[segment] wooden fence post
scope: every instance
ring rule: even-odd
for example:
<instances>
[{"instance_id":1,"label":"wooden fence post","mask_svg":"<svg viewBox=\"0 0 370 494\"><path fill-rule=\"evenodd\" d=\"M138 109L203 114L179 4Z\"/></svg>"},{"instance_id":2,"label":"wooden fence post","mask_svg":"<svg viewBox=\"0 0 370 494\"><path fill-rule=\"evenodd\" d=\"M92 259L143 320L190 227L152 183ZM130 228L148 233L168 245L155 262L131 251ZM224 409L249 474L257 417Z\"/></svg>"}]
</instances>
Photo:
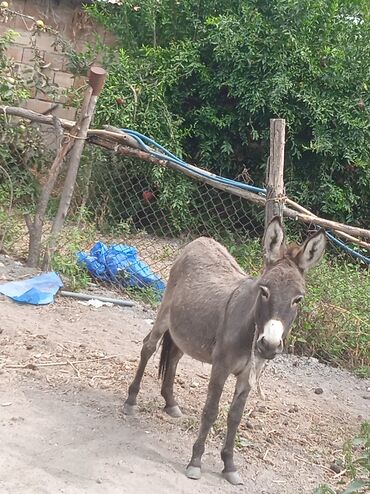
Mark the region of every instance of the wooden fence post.
<instances>
[{"instance_id":1,"label":"wooden fence post","mask_svg":"<svg viewBox=\"0 0 370 494\"><path fill-rule=\"evenodd\" d=\"M51 237L46 250L42 266L43 270L49 269L49 264L57 244L57 238L62 227L72 199L81 157L84 147L89 127L93 117L98 97L104 85L106 75L106 71L99 67L91 67L89 75L89 85L85 95L81 110L80 121L80 126L77 136L71 136L75 141L72 149L70 153L70 159L67 173L57 212L51 230Z\"/></svg>"},{"instance_id":2,"label":"wooden fence post","mask_svg":"<svg viewBox=\"0 0 370 494\"><path fill-rule=\"evenodd\" d=\"M283 222L283 198L285 194L284 187L284 157L285 135L285 119L270 119L270 154L266 176L266 187L265 224L265 231L272 218L278 216Z\"/></svg>"}]
</instances>

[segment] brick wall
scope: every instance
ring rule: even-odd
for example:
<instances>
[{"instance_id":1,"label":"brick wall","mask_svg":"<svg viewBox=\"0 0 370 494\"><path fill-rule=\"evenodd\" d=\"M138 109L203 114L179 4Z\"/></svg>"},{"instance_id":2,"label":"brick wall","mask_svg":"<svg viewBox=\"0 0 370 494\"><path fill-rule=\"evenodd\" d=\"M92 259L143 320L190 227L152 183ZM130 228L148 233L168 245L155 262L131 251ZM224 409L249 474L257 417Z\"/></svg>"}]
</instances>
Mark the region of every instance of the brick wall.
<instances>
[{"instance_id":1,"label":"brick wall","mask_svg":"<svg viewBox=\"0 0 370 494\"><path fill-rule=\"evenodd\" d=\"M54 28L78 50L83 49L87 42L93 42L98 35L103 39L105 44L110 44L114 43L112 36L90 20L82 10L78 1L48 0L8 0L10 9L44 21L45 25ZM44 32L39 32L36 37L36 45L45 62L45 75L62 90L81 85L81 78L75 78L68 72L67 61L64 55L55 51L52 45L54 37ZM35 52L31 47L31 33L33 26L32 20L17 16L5 22L0 22L0 35L10 29L18 32L16 43L8 49L9 54L19 66L20 71L29 70ZM74 120L76 110L65 105L65 99L60 95L52 99L38 90L23 106L38 112L45 112L57 103L60 105L53 113L62 118Z\"/></svg>"}]
</instances>

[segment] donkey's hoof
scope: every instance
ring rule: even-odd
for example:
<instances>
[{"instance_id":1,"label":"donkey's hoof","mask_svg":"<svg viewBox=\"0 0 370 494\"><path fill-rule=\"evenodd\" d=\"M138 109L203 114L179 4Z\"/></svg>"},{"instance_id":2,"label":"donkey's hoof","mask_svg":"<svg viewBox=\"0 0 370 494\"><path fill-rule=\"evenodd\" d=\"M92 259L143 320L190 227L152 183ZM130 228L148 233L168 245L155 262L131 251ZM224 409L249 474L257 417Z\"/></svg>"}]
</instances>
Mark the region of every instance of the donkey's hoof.
<instances>
[{"instance_id":1,"label":"donkey's hoof","mask_svg":"<svg viewBox=\"0 0 370 494\"><path fill-rule=\"evenodd\" d=\"M237 471L233 471L231 472L223 472L223 476L227 481L233 485L243 485L244 483L241 477Z\"/></svg>"},{"instance_id":2,"label":"donkey's hoof","mask_svg":"<svg viewBox=\"0 0 370 494\"><path fill-rule=\"evenodd\" d=\"M138 408L137 405L131 405L127 403L124 403L123 409L123 413L126 415L130 416L134 416L137 412Z\"/></svg>"},{"instance_id":3,"label":"donkey's hoof","mask_svg":"<svg viewBox=\"0 0 370 494\"><path fill-rule=\"evenodd\" d=\"M189 465L186 470L186 474L187 478L195 480L199 480L201 477L201 469L202 468Z\"/></svg>"},{"instance_id":4,"label":"donkey's hoof","mask_svg":"<svg viewBox=\"0 0 370 494\"><path fill-rule=\"evenodd\" d=\"M178 418L182 417L182 413L179 407L180 406L174 405L176 406L165 407L164 410L168 415L174 418Z\"/></svg>"}]
</instances>

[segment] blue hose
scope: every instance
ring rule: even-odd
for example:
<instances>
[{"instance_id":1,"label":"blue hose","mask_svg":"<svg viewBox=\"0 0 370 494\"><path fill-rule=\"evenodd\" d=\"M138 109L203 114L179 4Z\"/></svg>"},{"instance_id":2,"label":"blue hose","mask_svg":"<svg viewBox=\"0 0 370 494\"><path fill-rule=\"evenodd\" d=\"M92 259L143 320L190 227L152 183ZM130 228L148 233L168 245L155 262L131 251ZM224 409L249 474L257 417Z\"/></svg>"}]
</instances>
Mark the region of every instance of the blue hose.
<instances>
[{"instance_id":1,"label":"blue hose","mask_svg":"<svg viewBox=\"0 0 370 494\"><path fill-rule=\"evenodd\" d=\"M164 159L168 161L171 161L181 166L186 169L190 170L196 174L213 180L217 182L229 185L260 194L266 194L266 189L253 186L239 182L214 174L203 173L199 170L195 170L192 166L177 157L158 143L144 135L138 132L127 129L121 129L122 131L136 139L141 149L142 149L158 159ZM146 145L145 142L161 150L163 154L155 151Z\"/></svg>"},{"instance_id":2,"label":"blue hose","mask_svg":"<svg viewBox=\"0 0 370 494\"><path fill-rule=\"evenodd\" d=\"M363 261L368 264L370 264L370 258L358 252L351 248L347 245L328 232L326 232L326 236L335 244L337 245L345 251L350 254L354 257Z\"/></svg>"},{"instance_id":3,"label":"blue hose","mask_svg":"<svg viewBox=\"0 0 370 494\"><path fill-rule=\"evenodd\" d=\"M196 175L208 178L216 182L246 190L259 194L264 195L266 194L266 189L249 185L211 173L204 173L185 162L152 139L136 131L128 129L121 129L121 130L135 139L139 145L140 148L155 157L159 159L170 161L188 170L192 171ZM356 251L335 237L332 233L326 232L327 237L335 244L354 257L370 265L370 258ZM147 144L156 148L162 152L159 152L154 150Z\"/></svg>"}]
</instances>

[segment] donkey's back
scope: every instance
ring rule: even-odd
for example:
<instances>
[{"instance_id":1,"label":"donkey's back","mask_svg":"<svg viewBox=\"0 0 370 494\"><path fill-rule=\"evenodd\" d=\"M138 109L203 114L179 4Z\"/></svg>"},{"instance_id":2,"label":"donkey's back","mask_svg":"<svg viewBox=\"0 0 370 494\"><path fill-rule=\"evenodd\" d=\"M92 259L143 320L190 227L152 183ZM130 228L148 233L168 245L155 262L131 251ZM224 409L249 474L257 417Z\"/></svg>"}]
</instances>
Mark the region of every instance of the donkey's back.
<instances>
[{"instance_id":1,"label":"donkey's back","mask_svg":"<svg viewBox=\"0 0 370 494\"><path fill-rule=\"evenodd\" d=\"M207 286L220 286L232 284L244 278L246 274L240 267L231 255L226 248L213 239L205 237L201 237L186 245L172 266L170 273L167 292L170 292L173 286L177 286L181 283L190 284L195 288Z\"/></svg>"},{"instance_id":2,"label":"donkey's back","mask_svg":"<svg viewBox=\"0 0 370 494\"><path fill-rule=\"evenodd\" d=\"M212 352L216 342L217 332L224 321L227 304L231 294L247 277L235 260L224 247L214 240L209 238L201 237L187 245L175 262L171 270L168 283L161 308L164 313L165 324L174 342L183 352L200 361L212 363Z\"/></svg>"}]
</instances>

